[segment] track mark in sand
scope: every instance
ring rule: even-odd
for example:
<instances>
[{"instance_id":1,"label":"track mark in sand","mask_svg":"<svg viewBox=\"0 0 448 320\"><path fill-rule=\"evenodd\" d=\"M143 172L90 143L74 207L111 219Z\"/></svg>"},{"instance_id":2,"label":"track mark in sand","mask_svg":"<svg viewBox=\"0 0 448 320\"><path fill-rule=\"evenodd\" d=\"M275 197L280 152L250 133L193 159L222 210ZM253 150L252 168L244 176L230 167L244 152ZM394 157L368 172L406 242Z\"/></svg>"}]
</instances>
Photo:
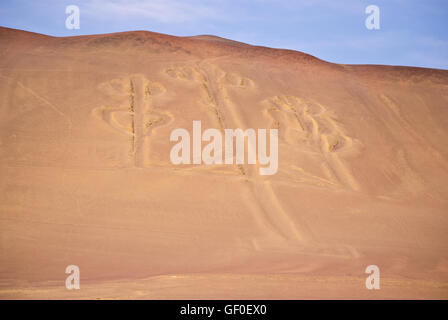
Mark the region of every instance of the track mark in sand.
<instances>
[{"instance_id":1,"label":"track mark in sand","mask_svg":"<svg viewBox=\"0 0 448 320\"><path fill-rule=\"evenodd\" d=\"M157 127L168 125L174 119L170 112L157 109L153 105L153 98L166 92L164 86L159 83L150 81L142 75L131 75L133 76L123 78L115 79L99 85L99 89L118 101L118 106L108 107L104 106L94 109L94 113L100 114L101 119L107 123L113 128L124 134L129 135L131 139L129 153L133 160L133 166L142 168L147 166L147 159L150 151L147 146L146 141Z\"/></svg>"},{"instance_id":2,"label":"track mark in sand","mask_svg":"<svg viewBox=\"0 0 448 320\"><path fill-rule=\"evenodd\" d=\"M35 92L34 90L27 86L22 83L21 81L15 80L11 77L0 75L0 77L1 77L8 80L13 80L20 88L24 90L33 97L39 101L44 105L50 108L51 109L66 120L68 125L68 129L69 137L71 136L71 133L73 125L71 118L61 111L59 107L58 107L47 99Z\"/></svg>"},{"instance_id":3,"label":"track mark in sand","mask_svg":"<svg viewBox=\"0 0 448 320\"><path fill-rule=\"evenodd\" d=\"M292 178L295 182L306 183L324 187L330 187L334 188L340 186L335 176L333 175L331 170L326 163L322 163L321 167L326 177L326 178L316 175L306 171L302 168L295 165L291 165L288 171L292 170L299 173L299 178Z\"/></svg>"},{"instance_id":4,"label":"track mark in sand","mask_svg":"<svg viewBox=\"0 0 448 320\"><path fill-rule=\"evenodd\" d=\"M336 121L336 116L319 103L308 100L306 101L294 96L289 96L281 95L268 99L269 106L265 111L265 115L272 119L272 126L278 128L281 141L285 143L291 148L303 146L314 155L322 157L324 177L319 177L313 174L305 172L301 167L294 166L294 170L299 172L302 171L300 180L320 186L324 185L329 186L341 185L356 191L360 188L358 183L348 167L344 162L343 158L355 155L359 152L360 146L359 142L346 135L345 131L341 125Z\"/></svg>"}]
</instances>

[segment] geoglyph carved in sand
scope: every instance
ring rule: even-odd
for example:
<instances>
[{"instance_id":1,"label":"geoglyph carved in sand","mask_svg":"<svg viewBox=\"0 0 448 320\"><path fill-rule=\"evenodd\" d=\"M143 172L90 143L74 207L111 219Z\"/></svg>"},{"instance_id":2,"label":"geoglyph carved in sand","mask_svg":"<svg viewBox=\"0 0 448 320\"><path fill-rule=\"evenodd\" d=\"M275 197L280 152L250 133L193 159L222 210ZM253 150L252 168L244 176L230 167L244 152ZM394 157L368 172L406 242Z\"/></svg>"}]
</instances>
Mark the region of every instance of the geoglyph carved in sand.
<instances>
[{"instance_id":1,"label":"geoglyph carved in sand","mask_svg":"<svg viewBox=\"0 0 448 320\"><path fill-rule=\"evenodd\" d=\"M149 152L146 140L151 138L152 131L158 127L167 125L172 121L173 117L170 112L156 108L153 103L153 97L164 94L166 90L160 83L151 81L147 79L142 75L132 75L132 76L113 80L99 85L99 89L109 95L119 99L122 102L117 106L102 106L94 110L100 113L102 119L115 129L125 134L130 136L130 145L129 154L133 159L134 167L144 167L148 165Z\"/></svg>"},{"instance_id":2,"label":"geoglyph carved in sand","mask_svg":"<svg viewBox=\"0 0 448 320\"><path fill-rule=\"evenodd\" d=\"M322 105L314 101L302 99L295 96L278 95L267 100L269 106L264 112L272 121L272 126L279 129L279 138L290 148L302 148L320 158L322 163L323 176L318 176L307 171L295 164L291 164L290 168L298 173L300 177L298 181L314 184L320 186L344 186L353 190L359 190L359 185L355 178L352 174L349 167L344 163L343 158L352 156L357 154L361 147L360 142L348 136L342 126L337 120L336 115L331 112Z\"/></svg>"},{"instance_id":3,"label":"geoglyph carved in sand","mask_svg":"<svg viewBox=\"0 0 448 320\"><path fill-rule=\"evenodd\" d=\"M279 95L267 100L269 107L261 112L272 121L272 127L279 129L281 141L293 148L306 148L319 155L323 164L324 172L322 176L313 175L293 163L286 169L293 180L295 175L300 176L294 181L309 183L322 186L345 186L355 190L359 188L356 181L340 158L357 152L358 144L351 138L347 136L332 114L322 105L293 96ZM153 107L151 101L152 96L163 94L166 89L159 83L152 82L139 74L125 78L112 80L99 86L100 90L124 100L119 106L100 108L103 120L117 130L131 137L130 155L134 157L134 166L144 168L149 151L145 149L144 140L151 136L151 130L158 126L169 124L174 120L174 116ZM217 66L204 62L199 64L171 67L165 70L166 74L173 78L194 83L200 86L202 95L198 101L205 109L209 117L213 118L219 126L219 130L230 128L246 128L248 121L229 95L229 90L239 89L244 90L255 88L256 84L249 78L233 73L226 72ZM247 198L249 206L258 224L269 234L284 240L294 240L304 244L312 240L313 236L306 228L296 224L291 219L291 213L283 207L270 179L261 178L256 172L258 165L234 164L234 174L239 175L249 182L244 192ZM225 171L199 166L201 171L229 175ZM336 255L353 256L352 249L340 248ZM253 239L253 245L259 249L264 246L260 239ZM335 249L320 247L321 252Z\"/></svg>"},{"instance_id":4,"label":"geoglyph carved in sand","mask_svg":"<svg viewBox=\"0 0 448 320\"><path fill-rule=\"evenodd\" d=\"M170 77L181 80L192 81L198 84L201 88L201 98L198 102L206 108L207 114L215 120L219 126L218 130L223 130L226 128L244 128L243 124L239 121L240 117L237 109L228 97L227 92L227 87L234 87L244 89L254 87L253 81L247 78L231 73L227 73L217 66L209 63L199 63L194 65L180 66L171 67L165 70ZM244 176L246 174L243 165L236 165L235 169L237 173Z\"/></svg>"},{"instance_id":5,"label":"geoglyph carved in sand","mask_svg":"<svg viewBox=\"0 0 448 320\"><path fill-rule=\"evenodd\" d=\"M285 168L293 181L327 187L346 187L352 190L359 190L359 185L343 158L358 154L361 145L358 141L348 136L334 114L317 102L300 98L296 96L277 95L262 102L270 105L263 111L264 115L272 121L271 127L279 129L279 141L293 148L306 150L321 158L321 175L311 172L300 166L300 161L290 164ZM119 78L100 84L99 90L122 101L118 106L101 106L99 110L102 119L115 129L129 136L131 140L129 152L136 167L143 167L149 164L149 149L145 139L150 139L151 133L157 127L166 125L175 119L170 112L153 107L152 97L166 93L166 89L161 83L149 81L142 75L133 75L129 77ZM202 96L198 102L207 109L208 115L217 121L220 130L227 128L246 128L245 118L229 97L228 89L248 89L256 87L250 78L226 72L217 66L206 62L196 64L171 67L165 70L166 74L173 78L197 83L202 89ZM234 166L235 173L249 178L247 166L238 164Z\"/></svg>"}]
</instances>

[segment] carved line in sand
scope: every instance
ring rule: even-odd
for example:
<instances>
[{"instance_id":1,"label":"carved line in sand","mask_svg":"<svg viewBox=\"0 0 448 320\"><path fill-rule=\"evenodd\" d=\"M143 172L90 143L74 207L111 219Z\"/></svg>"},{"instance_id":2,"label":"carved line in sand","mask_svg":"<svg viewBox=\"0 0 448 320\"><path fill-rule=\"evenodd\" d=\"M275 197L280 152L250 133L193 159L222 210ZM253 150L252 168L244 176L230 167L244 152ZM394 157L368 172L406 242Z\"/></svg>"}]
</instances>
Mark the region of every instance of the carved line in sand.
<instances>
[{"instance_id":1,"label":"carved line in sand","mask_svg":"<svg viewBox=\"0 0 448 320\"><path fill-rule=\"evenodd\" d=\"M129 154L133 159L133 165L136 167L145 167L148 162L149 153L147 141L157 127L169 125L173 121L174 117L170 112L156 108L153 104L152 97L164 94L166 90L160 83L151 81L147 79L142 75L134 75L129 77L112 80L108 82L100 84L99 89L116 99L121 100L118 106L102 106L94 110L101 118L113 128L122 133L130 136L130 147Z\"/></svg>"},{"instance_id":2,"label":"carved line in sand","mask_svg":"<svg viewBox=\"0 0 448 320\"><path fill-rule=\"evenodd\" d=\"M336 116L319 103L294 96L279 95L267 100L269 107L264 111L266 116L272 120L272 127L279 129L279 139L292 148L300 144L306 146L310 153L317 155L321 155L324 160L321 165L323 173L323 177L308 172L296 165L291 165L290 169L300 175L295 181L328 187L333 187L344 186L353 190L359 190L359 185L357 181L346 164L344 163L343 158L355 155L359 152L361 146L359 142L348 136L343 128L336 120Z\"/></svg>"},{"instance_id":3,"label":"carved line in sand","mask_svg":"<svg viewBox=\"0 0 448 320\"><path fill-rule=\"evenodd\" d=\"M62 111L62 108L53 103L45 97L39 94L29 86L26 85L17 79L13 77L9 76L0 75L0 77L8 81L12 80L11 82L12 86L8 91L8 100L11 101L13 100L13 96L17 94L23 97L23 94L18 94L16 90L22 90L26 96L30 96L33 100L33 104L26 106L20 106L22 110L20 112L21 114L29 112L37 109L38 108L36 104L40 104L45 107L50 108L54 112L66 120L67 124L68 132L68 136L71 137L71 133L73 126L72 118L68 115Z\"/></svg>"}]
</instances>

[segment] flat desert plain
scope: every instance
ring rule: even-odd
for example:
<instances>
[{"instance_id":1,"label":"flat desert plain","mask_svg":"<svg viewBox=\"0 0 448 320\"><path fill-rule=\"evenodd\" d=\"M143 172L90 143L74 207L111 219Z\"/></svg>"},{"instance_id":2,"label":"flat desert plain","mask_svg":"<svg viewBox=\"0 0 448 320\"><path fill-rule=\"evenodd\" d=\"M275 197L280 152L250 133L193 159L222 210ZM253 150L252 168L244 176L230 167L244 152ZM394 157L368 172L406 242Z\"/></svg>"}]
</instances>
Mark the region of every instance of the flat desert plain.
<instances>
[{"instance_id":1,"label":"flat desert plain","mask_svg":"<svg viewBox=\"0 0 448 320\"><path fill-rule=\"evenodd\" d=\"M0 27L0 299L376 299L448 299L448 70L372 65L347 65L330 63L301 52L254 46L213 36L177 37L143 31L72 37L54 37ZM278 171L272 175L259 175L260 164L172 164L170 132L181 127L191 132L193 121L201 120L202 129L278 129ZM80 290L66 290L66 266L75 264L80 270ZM380 290L366 290L366 266L375 265L380 268Z\"/></svg>"}]
</instances>

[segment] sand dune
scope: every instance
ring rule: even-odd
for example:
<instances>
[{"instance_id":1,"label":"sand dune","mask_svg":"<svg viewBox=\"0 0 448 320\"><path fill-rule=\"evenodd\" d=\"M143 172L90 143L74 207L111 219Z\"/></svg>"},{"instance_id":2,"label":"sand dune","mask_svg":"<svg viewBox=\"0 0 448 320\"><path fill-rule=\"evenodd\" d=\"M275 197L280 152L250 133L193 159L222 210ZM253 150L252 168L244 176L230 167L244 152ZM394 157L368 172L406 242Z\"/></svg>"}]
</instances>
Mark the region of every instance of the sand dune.
<instances>
[{"instance_id":1,"label":"sand dune","mask_svg":"<svg viewBox=\"0 0 448 320\"><path fill-rule=\"evenodd\" d=\"M332 64L300 52L253 46L213 36L177 37L142 31L60 38L0 27L0 298L169 298L252 298L265 299L328 298L448 298L448 71L407 67ZM191 129L194 120L201 120L203 128L279 129L278 173L265 176L258 174L259 164L173 165L170 161L170 133L177 128ZM65 289L65 267L74 264L81 268L81 291ZM366 290L364 270L370 264L381 268L381 290Z\"/></svg>"}]
</instances>

